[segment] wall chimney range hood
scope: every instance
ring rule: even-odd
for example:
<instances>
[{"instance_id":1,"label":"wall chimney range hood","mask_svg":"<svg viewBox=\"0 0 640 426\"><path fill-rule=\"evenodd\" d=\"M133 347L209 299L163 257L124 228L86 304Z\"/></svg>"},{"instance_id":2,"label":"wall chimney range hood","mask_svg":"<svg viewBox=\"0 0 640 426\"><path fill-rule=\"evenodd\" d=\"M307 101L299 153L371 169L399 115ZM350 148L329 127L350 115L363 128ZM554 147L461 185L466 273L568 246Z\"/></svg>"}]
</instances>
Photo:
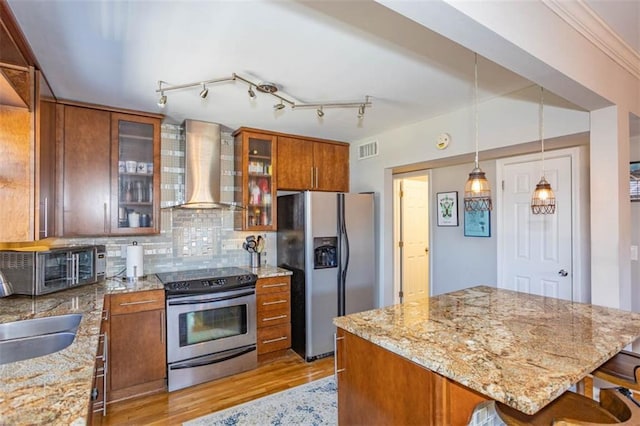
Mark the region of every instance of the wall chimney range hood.
<instances>
[{"instance_id":1,"label":"wall chimney range hood","mask_svg":"<svg viewBox=\"0 0 640 426\"><path fill-rule=\"evenodd\" d=\"M185 134L185 202L171 208L196 209L236 209L242 208L234 203L223 203L220 198L221 188L221 129L219 124L193 120L185 120L183 125Z\"/></svg>"}]
</instances>

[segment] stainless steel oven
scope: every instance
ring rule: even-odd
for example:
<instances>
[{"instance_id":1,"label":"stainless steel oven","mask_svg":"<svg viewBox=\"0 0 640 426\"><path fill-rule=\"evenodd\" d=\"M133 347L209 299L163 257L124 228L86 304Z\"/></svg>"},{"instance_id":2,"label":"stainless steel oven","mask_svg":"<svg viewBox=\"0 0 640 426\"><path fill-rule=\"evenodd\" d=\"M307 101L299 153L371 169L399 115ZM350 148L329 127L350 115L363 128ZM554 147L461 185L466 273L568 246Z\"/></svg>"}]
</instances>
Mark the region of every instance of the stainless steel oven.
<instances>
[{"instance_id":1,"label":"stainless steel oven","mask_svg":"<svg viewBox=\"0 0 640 426\"><path fill-rule=\"evenodd\" d=\"M256 332L256 307L255 284L258 277L239 268L218 268L157 275L165 285L167 314L167 336L168 390L172 391L257 367Z\"/></svg>"}]
</instances>

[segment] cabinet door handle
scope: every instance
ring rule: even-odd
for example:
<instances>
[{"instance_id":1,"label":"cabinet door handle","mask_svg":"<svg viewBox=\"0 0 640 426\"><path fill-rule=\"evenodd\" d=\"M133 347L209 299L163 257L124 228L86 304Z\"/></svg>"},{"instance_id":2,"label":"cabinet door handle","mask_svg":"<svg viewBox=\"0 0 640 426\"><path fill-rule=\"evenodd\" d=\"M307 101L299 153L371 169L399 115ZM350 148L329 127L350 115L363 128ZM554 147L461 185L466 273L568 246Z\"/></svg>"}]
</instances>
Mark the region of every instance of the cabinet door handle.
<instances>
[{"instance_id":1,"label":"cabinet door handle","mask_svg":"<svg viewBox=\"0 0 640 426\"><path fill-rule=\"evenodd\" d=\"M319 175L318 170L318 168L317 167L313 168L315 169L315 186L316 190L319 186L318 180L319 182L318 173Z\"/></svg>"},{"instance_id":2,"label":"cabinet door handle","mask_svg":"<svg viewBox=\"0 0 640 426\"><path fill-rule=\"evenodd\" d=\"M161 341L164 345L165 326L165 319L164 312L162 309L160 312L161 334Z\"/></svg>"},{"instance_id":3,"label":"cabinet door handle","mask_svg":"<svg viewBox=\"0 0 640 426\"><path fill-rule=\"evenodd\" d=\"M45 197L44 200L44 226L44 230L40 232L42 232L44 237L47 238L48 236L48 197Z\"/></svg>"},{"instance_id":4,"label":"cabinet door handle","mask_svg":"<svg viewBox=\"0 0 640 426\"><path fill-rule=\"evenodd\" d=\"M138 301L128 302L124 302L119 304L119 306L124 306L137 305L153 303L157 302L156 298L151 300Z\"/></svg>"},{"instance_id":5,"label":"cabinet door handle","mask_svg":"<svg viewBox=\"0 0 640 426\"><path fill-rule=\"evenodd\" d=\"M103 350L103 361L104 359L103 366L103 404L102 408L103 416L106 416L107 412L106 413L107 407L107 384L108 374L107 376L108 368L108 340L107 332L104 333Z\"/></svg>"},{"instance_id":6,"label":"cabinet door handle","mask_svg":"<svg viewBox=\"0 0 640 426\"><path fill-rule=\"evenodd\" d=\"M278 283L276 284L267 284L260 286L263 288L268 288L281 287L289 285L286 283Z\"/></svg>"},{"instance_id":7,"label":"cabinet door handle","mask_svg":"<svg viewBox=\"0 0 640 426\"><path fill-rule=\"evenodd\" d=\"M310 184L311 188L314 188L314 169L316 168L312 167L311 168L311 182Z\"/></svg>"},{"instance_id":8,"label":"cabinet door handle","mask_svg":"<svg viewBox=\"0 0 640 426\"><path fill-rule=\"evenodd\" d=\"M273 317L263 318L262 321L265 322L281 319L286 318L289 316L285 314L284 314L282 315L281 315Z\"/></svg>"},{"instance_id":9,"label":"cabinet door handle","mask_svg":"<svg viewBox=\"0 0 640 426\"><path fill-rule=\"evenodd\" d=\"M288 338L287 336L283 336L277 338L265 340L262 341L262 344L266 344L273 343L285 340L289 339Z\"/></svg>"},{"instance_id":10,"label":"cabinet door handle","mask_svg":"<svg viewBox=\"0 0 640 426\"><path fill-rule=\"evenodd\" d=\"M104 232L105 234L108 233L108 226L107 215L108 205L105 201L103 208L103 218Z\"/></svg>"},{"instance_id":11,"label":"cabinet door handle","mask_svg":"<svg viewBox=\"0 0 640 426\"><path fill-rule=\"evenodd\" d=\"M282 299L280 300L269 302L263 302L262 304L263 306L272 305L276 304L287 303L288 300L286 299Z\"/></svg>"},{"instance_id":12,"label":"cabinet door handle","mask_svg":"<svg viewBox=\"0 0 640 426\"><path fill-rule=\"evenodd\" d=\"M338 381L338 376L337 378L338 373L344 372L345 370L344 368L340 369L338 369L338 357L337 346L338 340L344 340L344 337L338 337L336 332L335 334L334 332L334 379L337 387Z\"/></svg>"}]
</instances>

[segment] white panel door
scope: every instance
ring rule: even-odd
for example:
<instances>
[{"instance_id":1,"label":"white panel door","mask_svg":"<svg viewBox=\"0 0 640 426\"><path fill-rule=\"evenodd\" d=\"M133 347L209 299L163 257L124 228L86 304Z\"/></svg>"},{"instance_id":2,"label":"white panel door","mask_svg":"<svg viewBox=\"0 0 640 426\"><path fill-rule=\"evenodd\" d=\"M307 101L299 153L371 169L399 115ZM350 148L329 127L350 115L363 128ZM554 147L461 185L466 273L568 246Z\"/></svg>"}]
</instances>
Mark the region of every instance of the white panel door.
<instances>
[{"instance_id":1,"label":"white panel door","mask_svg":"<svg viewBox=\"0 0 640 426\"><path fill-rule=\"evenodd\" d=\"M555 214L547 215L532 215L530 205L531 197L534 189L541 176L541 161L506 164L503 170L503 193L502 211L504 224L502 237L503 241L502 266L500 287L540 295L572 300L573 290L572 267L572 208L571 157L548 158L545 162L545 176L555 193L557 206Z\"/></svg>"},{"instance_id":2,"label":"white panel door","mask_svg":"<svg viewBox=\"0 0 640 426\"><path fill-rule=\"evenodd\" d=\"M402 264L402 282L403 302L408 302L429 296L429 234L428 183L426 175L421 177L402 179L401 216Z\"/></svg>"}]
</instances>

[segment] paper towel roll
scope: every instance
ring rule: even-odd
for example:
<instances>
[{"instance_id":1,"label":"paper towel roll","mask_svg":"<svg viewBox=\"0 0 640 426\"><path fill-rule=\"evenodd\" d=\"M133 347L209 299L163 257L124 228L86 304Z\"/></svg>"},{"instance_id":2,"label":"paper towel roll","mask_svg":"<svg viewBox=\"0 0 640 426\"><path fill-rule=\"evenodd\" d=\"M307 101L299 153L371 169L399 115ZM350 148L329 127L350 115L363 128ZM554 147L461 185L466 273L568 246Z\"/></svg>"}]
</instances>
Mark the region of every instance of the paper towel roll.
<instances>
[{"instance_id":1,"label":"paper towel roll","mask_svg":"<svg viewBox=\"0 0 640 426\"><path fill-rule=\"evenodd\" d=\"M127 246L126 255L126 274L127 278L139 277L144 275L143 270L143 247L134 242L132 245Z\"/></svg>"}]
</instances>

